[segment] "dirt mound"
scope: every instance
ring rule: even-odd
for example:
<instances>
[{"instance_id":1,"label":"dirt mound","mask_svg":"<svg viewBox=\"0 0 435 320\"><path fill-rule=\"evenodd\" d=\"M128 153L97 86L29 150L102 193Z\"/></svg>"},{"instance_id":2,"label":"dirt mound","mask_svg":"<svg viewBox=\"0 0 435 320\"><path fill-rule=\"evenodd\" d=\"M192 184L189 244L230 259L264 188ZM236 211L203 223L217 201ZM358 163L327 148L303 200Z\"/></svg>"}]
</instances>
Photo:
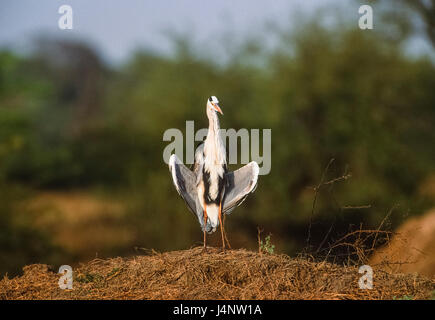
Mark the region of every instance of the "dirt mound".
<instances>
[{"instance_id":1,"label":"dirt mound","mask_svg":"<svg viewBox=\"0 0 435 320\"><path fill-rule=\"evenodd\" d=\"M388 245L376 251L370 259L369 265L373 266L377 265L387 271L393 272L410 273L418 272L417 273L431 277L435 277L435 209L421 217L411 219L398 228Z\"/></svg>"},{"instance_id":2,"label":"dirt mound","mask_svg":"<svg viewBox=\"0 0 435 320\"><path fill-rule=\"evenodd\" d=\"M59 246L78 258L83 260L95 257L95 252L107 252L112 248L131 245L133 232L121 221L126 212L121 202L107 196L94 194L90 192L70 191L66 192L43 192L26 201L22 205L29 214L27 218L35 228L49 235L55 245Z\"/></svg>"},{"instance_id":3,"label":"dirt mound","mask_svg":"<svg viewBox=\"0 0 435 320\"><path fill-rule=\"evenodd\" d=\"M0 299L7 299L392 299L406 296L418 299L429 299L435 289L435 281L415 275L390 274L384 271L374 272L374 288L370 290L361 290L358 286L359 273L357 267L344 267L324 262L319 263L311 262L305 259L293 259L285 255L277 255L261 254L244 250L233 250L222 253L219 249L209 248L209 253L202 253L202 248L198 247L189 250L160 253L153 252L149 255L130 258L117 258L105 260L97 259L74 268L73 289L61 290L58 285L59 275L47 265L32 265L24 267L24 275L10 279L6 277L0 281Z\"/></svg>"}]
</instances>

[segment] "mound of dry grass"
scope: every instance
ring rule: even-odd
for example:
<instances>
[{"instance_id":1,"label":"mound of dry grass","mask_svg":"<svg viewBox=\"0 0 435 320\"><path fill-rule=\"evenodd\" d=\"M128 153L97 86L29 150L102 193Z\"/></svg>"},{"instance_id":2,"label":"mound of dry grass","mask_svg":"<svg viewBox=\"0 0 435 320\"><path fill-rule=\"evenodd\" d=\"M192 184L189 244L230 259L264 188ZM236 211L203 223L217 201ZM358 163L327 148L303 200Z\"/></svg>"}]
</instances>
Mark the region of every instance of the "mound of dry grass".
<instances>
[{"instance_id":1,"label":"mound of dry grass","mask_svg":"<svg viewBox=\"0 0 435 320\"><path fill-rule=\"evenodd\" d=\"M261 254L244 250L233 250L222 253L219 249L209 248L209 253L202 253L202 248L198 247L188 250L160 253L152 252L148 255L130 258L96 259L74 269L73 290L63 290L58 287L59 274L46 265L30 265L23 268L24 275L10 279L6 277L0 281L0 299L7 299L389 299L405 297L411 297L415 299L430 299L435 289L435 280L414 275L392 274L374 269L374 288L370 290L359 289L358 280L361 275L356 267L345 267L323 262L315 262L299 258L293 259L285 255L277 255Z\"/></svg>"}]
</instances>

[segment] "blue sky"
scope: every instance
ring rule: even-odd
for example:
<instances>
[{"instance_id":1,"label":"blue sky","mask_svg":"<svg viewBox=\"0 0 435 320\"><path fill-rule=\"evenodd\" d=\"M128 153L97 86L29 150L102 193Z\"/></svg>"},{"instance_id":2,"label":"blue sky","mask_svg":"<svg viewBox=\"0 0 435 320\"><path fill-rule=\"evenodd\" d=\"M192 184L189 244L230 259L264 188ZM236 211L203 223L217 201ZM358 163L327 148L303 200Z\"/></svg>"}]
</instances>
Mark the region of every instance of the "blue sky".
<instances>
[{"instance_id":1,"label":"blue sky","mask_svg":"<svg viewBox=\"0 0 435 320\"><path fill-rule=\"evenodd\" d=\"M134 49L144 47L165 52L170 51L170 43L165 32L171 30L191 34L195 42L204 44L216 42L222 34L230 32L235 38L248 34L252 29L259 28L267 21L272 21L286 25L293 13L310 13L321 7L343 3L337 0L275 0L271 1L227 0L164 0L160 1L138 0L119 1L119 0L1 0L0 4L0 47L26 48L36 35L49 34L62 37L79 37L89 41L110 61L120 61L128 57ZM72 5L74 16L74 30L59 30L57 23L59 18L58 9L63 4Z\"/></svg>"},{"instance_id":2,"label":"blue sky","mask_svg":"<svg viewBox=\"0 0 435 320\"><path fill-rule=\"evenodd\" d=\"M106 61L117 63L129 57L135 49L144 48L165 53L171 52L171 43L168 38L167 31L175 31L182 34L188 34L194 44L210 47L212 51L220 47L223 35L228 36L236 42L246 36L260 31L266 22L271 21L283 26L291 25L290 19L298 15L313 14L316 10L327 7L341 9L341 13L354 17L357 24L358 15L357 11L360 4L365 4L365 1L343 0L220 0L98 0L0 0L0 48L7 47L25 51L29 49L33 39L41 35L52 35L58 37L84 39L93 45ZM64 4L72 5L74 16L74 30L62 30L58 29L59 7ZM410 48L419 52L428 47L423 43L417 43Z\"/></svg>"}]
</instances>

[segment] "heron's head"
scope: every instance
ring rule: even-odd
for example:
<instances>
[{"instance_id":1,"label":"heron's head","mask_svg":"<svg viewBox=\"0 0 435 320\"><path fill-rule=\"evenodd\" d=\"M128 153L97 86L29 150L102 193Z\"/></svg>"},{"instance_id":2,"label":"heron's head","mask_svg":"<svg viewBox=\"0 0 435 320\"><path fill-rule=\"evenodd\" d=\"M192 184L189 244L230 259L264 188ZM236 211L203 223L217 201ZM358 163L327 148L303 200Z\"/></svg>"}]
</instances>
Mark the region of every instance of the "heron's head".
<instances>
[{"instance_id":1,"label":"heron's head","mask_svg":"<svg viewBox=\"0 0 435 320\"><path fill-rule=\"evenodd\" d=\"M207 104L207 109L211 110L212 111L221 113L223 116L223 113L219 105L219 101L218 100L215 96L212 96L208 99Z\"/></svg>"}]
</instances>

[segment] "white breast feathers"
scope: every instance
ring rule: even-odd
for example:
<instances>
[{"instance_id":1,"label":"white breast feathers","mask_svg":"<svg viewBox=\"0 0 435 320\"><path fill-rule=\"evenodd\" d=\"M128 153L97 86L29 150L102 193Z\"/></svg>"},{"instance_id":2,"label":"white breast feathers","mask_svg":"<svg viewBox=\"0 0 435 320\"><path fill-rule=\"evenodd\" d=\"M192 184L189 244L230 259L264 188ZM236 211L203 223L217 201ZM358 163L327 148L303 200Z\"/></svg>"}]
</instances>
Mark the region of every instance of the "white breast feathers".
<instances>
[{"instance_id":1,"label":"white breast feathers","mask_svg":"<svg viewBox=\"0 0 435 320\"><path fill-rule=\"evenodd\" d=\"M217 136L211 135L204 147L204 153L205 157L204 162L204 170L209 173L210 176L209 181L210 185L209 190L210 199L215 200L218 195L219 189L219 177L223 179L224 171L225 173L224 166L226 165L225 150L220 136L216 135Z\"/></svg>"}]
</instances>

